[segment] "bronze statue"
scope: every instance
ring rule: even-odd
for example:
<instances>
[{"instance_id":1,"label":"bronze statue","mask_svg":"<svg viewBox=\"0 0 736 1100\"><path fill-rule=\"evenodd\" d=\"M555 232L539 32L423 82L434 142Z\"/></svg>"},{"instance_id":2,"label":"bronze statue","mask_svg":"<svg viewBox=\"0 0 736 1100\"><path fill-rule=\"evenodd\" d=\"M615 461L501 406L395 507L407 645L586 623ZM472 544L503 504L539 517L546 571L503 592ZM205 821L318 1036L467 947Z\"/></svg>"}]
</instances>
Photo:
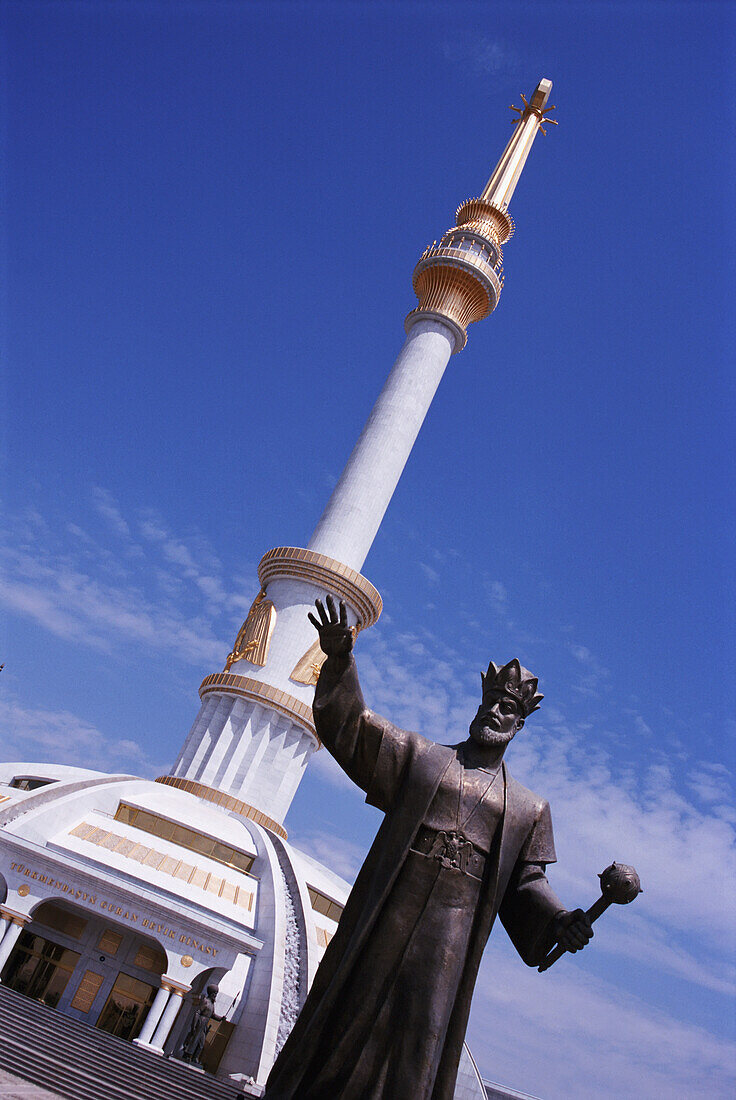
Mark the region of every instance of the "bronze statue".
<instances>
[{"instance_id":1,"label":"bronze statue","mask_svg":"<svg viewBox=\"0 0 736 1100\"><path fill-rule=\"evenodd\" d=\"M205 1044L210 1022L214 1015L215 1004L219 986L211 984L206 987L206 993L198 999L197 1004L190 1028L184 1040L182 1048L182 1059L192 1064L199 1065L201 1054Z\"/></svg>"},{"instance_id":2,"label":"bronze statue","mask_svg":"<svg viewBox=\"0 0 736 1100\"><path fill-rule=\"evenodd\" d=\"M483 680L482 701L463 744L444 746L398 728L365 708L352 653L353 640L343 603L338 614L330 596L326 608L317 600L318 619L310 614L327 657L318 679L313 708L317 732L326 748L385 817L348 900L336 932L325 953L304 1006L268 1078L266 1100L452 1100L474 985L485 944L497 913L524 962L538 967L555 943L572 952L584 947L593 934L589 918L581 909L568 913L551 889L544 868L556 859L548 803L513 780L502 760L506 747L541 700L536 681L515 659L501 668L492 662Z\"/></svg>"}]
</instances>

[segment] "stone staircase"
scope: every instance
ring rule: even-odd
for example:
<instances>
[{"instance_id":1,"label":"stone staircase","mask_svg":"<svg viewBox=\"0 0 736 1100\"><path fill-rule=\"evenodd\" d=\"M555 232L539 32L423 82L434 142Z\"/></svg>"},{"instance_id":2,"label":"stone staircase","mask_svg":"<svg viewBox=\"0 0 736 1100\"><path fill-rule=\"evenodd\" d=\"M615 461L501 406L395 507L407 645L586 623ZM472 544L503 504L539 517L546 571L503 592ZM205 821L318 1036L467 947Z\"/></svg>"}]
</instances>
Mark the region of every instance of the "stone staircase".
<instances>
[{"instance_id":1,"label":"stone staircase","mask_svg":"<svg viewBox=\"0 0 736 1100\"><path fill-rule=\"evenodd\" d=\"M0 985L0 1067L70 1100L236 1100L237 1095L257 1096L261 1090L238 1089L235 1085L190 1068L183 1064L155 1054L86 1024L61 1014Z\"/></svg>"}]
</instances>

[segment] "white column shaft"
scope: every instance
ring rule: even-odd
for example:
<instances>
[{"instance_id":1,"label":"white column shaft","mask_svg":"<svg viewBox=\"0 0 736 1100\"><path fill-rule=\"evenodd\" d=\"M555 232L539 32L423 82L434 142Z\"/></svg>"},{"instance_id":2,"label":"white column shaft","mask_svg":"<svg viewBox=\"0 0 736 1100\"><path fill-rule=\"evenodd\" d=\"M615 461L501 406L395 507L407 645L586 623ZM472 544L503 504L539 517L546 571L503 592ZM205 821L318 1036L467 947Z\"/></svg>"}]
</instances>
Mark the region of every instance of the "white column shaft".
<instances>
[{"instance_id":1,"label":"white column shaft","mask_svg":"<svg viewBox=\"0 0 736 1100\"><path fill-rule=\"evenodd\" d=\"M139 1035L133 1042L144 1045L149 1045L167 1004L171 994L168 988L161 986L157 992L143 1026Z\"/></svg>"},{"instance_id":2,"label":"white column shaft","mask_svg":"<svg viewBox=\"0 0 736 1100\"><path fill-rule=\"evenodd\" d=\"M309 549L333 558L359 571L369 550L454 348L454 336L449 327L437 321L418 321L412 328L358 440L309 543Z\"/></svg>"},{"instance_id":3,"label":"white column shaft","mask_svg":"<svg viewBox=\"0 0 736 1100\"><path fill-rule=\"evenodd\" d=\"M23 930L23 926L16 923L11 923L0 944L0 972L3 969L13 949Z\"/></svg>"},{"instance_id":4,"label":"white column shaft","mask_svg":"<svg viewBox=\"0 0 736 1100\"><path fill-rule=\"evenodd\" d=\"M179 1011L183 1002L183 992L178 990L174 989L164 1009L160 1020L156 1028L150 1043L151 1046L159 1050L163 1050L164 1045L172 1029Z\"/></svg>"}]
</instances>

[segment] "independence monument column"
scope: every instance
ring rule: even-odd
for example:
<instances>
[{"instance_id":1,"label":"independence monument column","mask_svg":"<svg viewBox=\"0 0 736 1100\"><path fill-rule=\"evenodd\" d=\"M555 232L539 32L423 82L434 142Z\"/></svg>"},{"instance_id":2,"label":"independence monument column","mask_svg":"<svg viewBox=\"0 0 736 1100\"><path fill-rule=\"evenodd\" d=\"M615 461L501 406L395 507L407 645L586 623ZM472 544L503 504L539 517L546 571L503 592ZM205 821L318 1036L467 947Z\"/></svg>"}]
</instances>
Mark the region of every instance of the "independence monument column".
<instances>
[{"instance_id":1,"label":"independence monument column","mask_svg":"<svg viewBox=\"0 0 736 1100\"><path fill-rule=\"evenodd\" d=\"M502 247L515 229L507 208L538 130L546 123L551 82L544 79L518 113L513 134L481 196L465 201L456 212L455 225L423 253L412 278L419 305L405 319L407 338L306 549L282 546L268 551L259 564L260 589L221 672L207 676L200 687L201 709L170 775L157 780L191 792L253 819L284 836L282 823L312 752L318 747L311 711L313 689L323 657L306 613L328 593L347 604L350 624L356 632L375 624L383 607L379 593L360 571L451 355L465 347L467 325L488 316L496 307L503 286Z\"/></svg>"}]
</instances>

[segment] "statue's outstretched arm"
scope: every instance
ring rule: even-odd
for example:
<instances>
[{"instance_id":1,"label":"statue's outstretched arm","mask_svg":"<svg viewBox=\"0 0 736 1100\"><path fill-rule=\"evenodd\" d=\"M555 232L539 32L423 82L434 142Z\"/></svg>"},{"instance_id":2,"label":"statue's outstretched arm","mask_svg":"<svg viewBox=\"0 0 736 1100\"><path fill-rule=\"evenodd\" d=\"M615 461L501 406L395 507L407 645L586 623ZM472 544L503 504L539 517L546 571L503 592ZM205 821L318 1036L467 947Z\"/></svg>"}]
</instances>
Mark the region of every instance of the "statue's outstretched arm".
<instances>
[{"instance_id":1,"label":"statue's outstretched arm","mask_svg":"<svg viewBox=\"0 0 736 1100\"><path fill-rule=\"evenodd\" d=\"M347 623L347 610L342 602L338 611L332 598L328 595L325 608L320 600L315 602L319 618L310 613L309 618L320 634L320 643L327 657L322 667L315 692L313 710L316 730L322 742L346 773L367 795L367 801L385 812L394 801L405 767L417 742L424 742L422 736L400 729L366 708L359 682L356 665L352 655L353 635Z\"/></svg>"},{"instance_id":2,"label":"statue's outstretched arm","mask_svg":"<svg viewBox=\"0 0 736 1100\"><path fill-rule=\"evenodd\" d=\"M382 726L366 709L352 653L353 636L347 622L347 610L342 600L338 610L332 597L327 595L326 608L320 600L316 601L317 617L310 612L309 619L319 632L320 644L327 657L322 667L315 692L313 707L316 730L323 744L350 778L363 790L367 790L371 781L382 739Z\"/></svg>"}]
</instances>

